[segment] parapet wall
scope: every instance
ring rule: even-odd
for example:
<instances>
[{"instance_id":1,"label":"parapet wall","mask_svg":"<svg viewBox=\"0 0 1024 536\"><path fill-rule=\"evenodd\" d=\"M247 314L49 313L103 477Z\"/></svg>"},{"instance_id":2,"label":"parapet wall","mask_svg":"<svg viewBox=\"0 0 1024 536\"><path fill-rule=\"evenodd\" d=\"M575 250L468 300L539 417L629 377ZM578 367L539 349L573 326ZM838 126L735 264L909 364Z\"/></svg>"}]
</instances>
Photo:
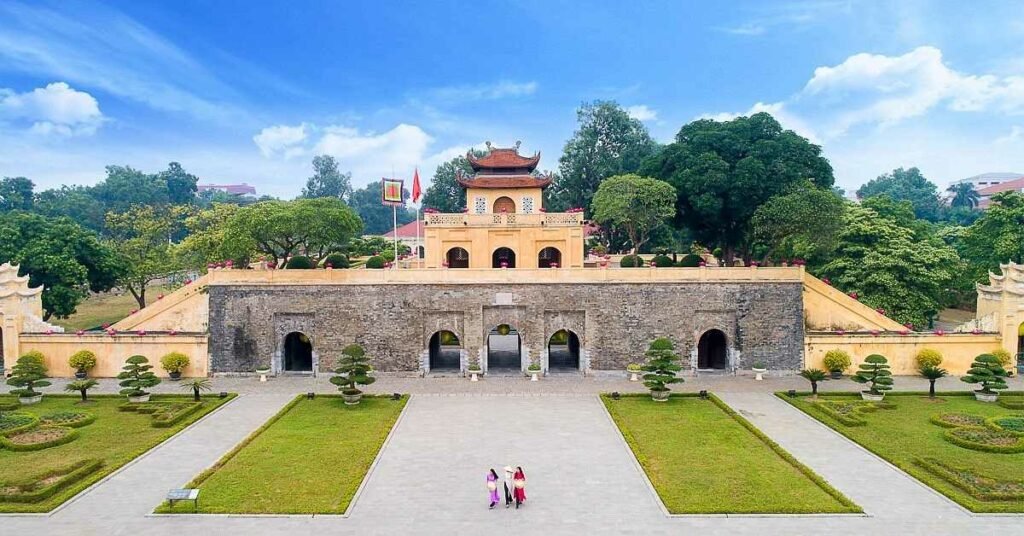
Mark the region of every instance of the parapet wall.
<instances>
[{"instance_id":1,"label":"parapet wall","mask_svg":"<svg viewBox=\"0 0 1024 536\"><path fill-rule=\"evenodd\" d=\"M152 371L163 378L168 375L160 366L160 357L172 352L179 352L189 357L191 365L182 372L184 377L204 377L208 375L207 334L179 334L175 335L157 334L138 335L120 334L114 336L90 333L81 335L67 334L22 334L20 340L22 354L35 350L44 355L49 377L72 377L75 371L67 364L70 356L82 349L94 352L97 357L97 366L89 372L90 377L101 378L113 378L120 372L127 358L136 355L144 355L154 367ZM11 359L4 364L8 367L13 366L15 360Z\"/></svg>"},{"instance_id":2,"label":"parapet wall","mask_svg":"<svg viewBox=\"0 0 1024 536\"><path fill-rule=\"evenodd\" d=\"M907 335L895 334L883 334L875 335L868 333L847 334L825 333L809 333L805 338L805 358L807 367L825 369L822 361L826 352L833 349L842 349L850 354L853 362L850 373L870 354L881 354L888 359L893 375L917 375L915 357L920 350L931 347L943 354L942 366L952 375L964 375L977 355L993 351L1001 346L1000 334L951 334L943 335L912 333Z\"/></svg>"}]
</instances>

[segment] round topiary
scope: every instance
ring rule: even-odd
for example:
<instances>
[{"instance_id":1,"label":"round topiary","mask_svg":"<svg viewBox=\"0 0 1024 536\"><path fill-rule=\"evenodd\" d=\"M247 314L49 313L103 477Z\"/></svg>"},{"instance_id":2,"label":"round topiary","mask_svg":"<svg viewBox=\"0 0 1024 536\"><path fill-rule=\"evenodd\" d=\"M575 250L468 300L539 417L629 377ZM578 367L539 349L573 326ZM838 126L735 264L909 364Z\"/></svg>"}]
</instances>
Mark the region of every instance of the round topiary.
<instances>
[{"instance_id":1,"label":"round topiary","mask_svg":"<svg viewBox=\"0 0 1024 536\"><path fill-rule=\"evenodd\" d=\"M627 255L620 260L620 267L626 268L635 267L643 267L644 263L643 258L637 255Z\"/></svg>"},{"instance_id":2,"label":"round topiary","mask_svg":"<svg viewBox=\"0 0 1024 536\"><path fill-rule=\"evenodd\" d=\"M652 259L651 263L657 267L672 267L673 265L671 258L665 255L657 255Z\"/></svg>"},{"instance_id":3,"label":"round topiary","mask_svg":"<svg viewBox=\"0 0 1024 536\"><path fill-rule=\"evenodd\" d=\"M938 367L943 361L943 356L939 351L929 348L925 348L920 350L915 357L915 361L919 369Z\"/></svg>"},{"instance_id":4,"label":"round topiary","mask_svg":"<svg viewBox=\"0 0 1024 536\"><path fill-rule=\"evenodd\" d=\"M182 372L190 363L189 357L182 353L178 352L172 352L165 355L160 359L162 368L169 373Z\"/></svg>"},{"instance_id":5,"label":"round topiary","mask_svg":"<svg viewBox=\"0 0 1024 536\"><path fill-rule=\"evenodd\" d=\"M73 354L69 359L69 366L77 371L85 372L95 367L97 361L96 356L93 352L83 349Z\"/></svg>"},{"instance_id":6,"label":"round topiary","mask_svg":"<svg viewBox=\"0 0 1024 536\"><path fill-rule=\"evenodd\" d=\"M385 264L385 259L379 255L370 257L366 262L364 266L368 269L383 269Z\"/></svg>"},{"instance_id":7,"label":"round topiary","mask_svg":"<svg viewBox=\"0 0 1024 536\"><path fill-rule=\"evenodd\" d=\"M42 364L45 363L45 356L41 352L36 350L32 350L22 354L21 358L30 358L35 360Z\"/></svg>"},{"instance_id":8,"label":"round topiary","mask_svg":"<svg viewBox=\"0 0 1024 536\"><path fill-rule=\"evenodd\" d=\"M851 366L852 362L850 355L845 351L837 348L827 351L823 359L823 364L825 368L831 372L838 372L840 373L846 370Z\"/></svg>"},{"instance_id":9,"label":"round topiary","mask_svg":"<svg viewBox=\"0 0 1024 536\"><path fill-rule=\"evenodd\" d=\"M329 266L334 269L347 269L350 265L348 257L341 253L333 253L324 258L323 265L325 268Z\"/></svg>"},{"instance_id":10,"label":"round topiary","mask_svg":"<svg viewBox=\"0 0 1024 536\"><path fill-rule=\"evenodd\" d=\"M703 259L700 255L690 253L684 256L679 260L678 266L683 267L698 267Z\"/></svg>"},{"instance_id":11,"label":"round topiary","mask_svg":"<svg viewBox=\"0 0 1024 536\"><path fill-rule=\"evenodd\" d=\"M290 258L286 265L286 269L311 269L315 267L313 262L308 256L298 255Z\"/></svg>"},{"instance_id":12,"label":"round topiary","mask_svg":"<svg viewBox=\"0 0 1024 536\"><path fill-rule=\"evenodd\" d=\"M393 250L389 249L384 251L379 254L384 260L386 262L394 262L395 258L395 254Z\"/></svg>"},{"instance_id":13,"label":"round topiary","mask_svg":"<svg viewBox=\"0 0 1024 536\"><path fill-rule=\"evenodd\" d=\"M663 351L668 350L670 351L674 349L674 344L670 339L662 337L663 338L658 338L651 342L649 349L652 350Z\"/></svg>"}]
</instances>

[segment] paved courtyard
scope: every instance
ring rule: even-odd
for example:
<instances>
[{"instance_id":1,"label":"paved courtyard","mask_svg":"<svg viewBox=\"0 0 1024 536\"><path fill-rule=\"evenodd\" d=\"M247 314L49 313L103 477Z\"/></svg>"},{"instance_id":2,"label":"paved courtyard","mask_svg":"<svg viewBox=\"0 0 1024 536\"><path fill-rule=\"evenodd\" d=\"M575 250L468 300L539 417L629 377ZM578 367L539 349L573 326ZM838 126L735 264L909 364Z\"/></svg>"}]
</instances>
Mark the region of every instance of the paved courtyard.
<instances>
[{"instance_id":1,"label":"paved courtyard","mask_svg":"<svg viewBox=\"0 0 1024 536\"><path fill-rule=\"evenodd\" d=\"M531 383L519 378L478 382L411 379L383 379L377 389L416 391L349 516L265 517L237 516L156 516L150 514L168 488L185 483L235 445L305 387L305 380L283 379L260 385L252 379L217 379L218 388L241 391L242 396L86 492L51 515L1 516L4 532L85 535L210 533L214 534L472 534L495 531L515 531L522 534L773 534L983 534L987 533L1024 534L1023 516L974 516L775 397L770 391L802 385L790 378L756 382L748 378L721 377L687 382L686 388L711 388L781 445L865 509L867 516L772 517L666 517L594 392L601 390L628 390L633 384L613 379L558 380ZM487 510L484 471L508 464L523 465L529 480L527 505L521 511ZM331 460L311 460L330 474ZM399 389L399 385L414 385L417 389Z\"/></svg>"}]
</instances>

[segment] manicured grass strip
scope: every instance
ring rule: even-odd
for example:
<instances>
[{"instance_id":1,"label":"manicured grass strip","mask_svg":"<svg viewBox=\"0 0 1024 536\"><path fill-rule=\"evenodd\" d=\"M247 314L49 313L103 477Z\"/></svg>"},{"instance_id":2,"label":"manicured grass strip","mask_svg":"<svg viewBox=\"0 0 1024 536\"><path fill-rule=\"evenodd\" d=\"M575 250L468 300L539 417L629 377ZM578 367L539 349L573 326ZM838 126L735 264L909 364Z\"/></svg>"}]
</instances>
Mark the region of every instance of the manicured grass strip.
<instances>
[{"instance_id":1,"label":"manicured grass strip","mask_svg":"<svg viewBox=\"0 0 1024 536\"><path fill-rule=\"evenodd\" d=\"M1024 499L1004 491L1016 488L1024 479L1024 453L998 453L967 449L952 443L943 436L957 423L981 423L990 418L1018 414L1000 405L975 401L972 392L939 392L939 401L930 401L925 393L903 392L886 394L886 402L895 405L895 409L864 414L866 425L854 427L846 426L816 409L808 398L809 393L799 393L795 399L780 392L777 396L968 509L975 512L1024 513ZM819 397L826 400L843 401L859 400L859 393L830 393Z\"/></svg>"},{"instance_id":2,"label":"manicured grass strip","mask_svg":"<svg viewBox=\"0 0 1024 536\"><path fill-rule=\"evenodd\" d=\"M603 402L670 513L679 514L857 513L862 510L772 441L749 422L713 395L707 401L688 395L674 395L665 403L654 402L646 395L627 395L616 401L602 395Z\"/></svg>"},{"instance_id":3,"label":"manicured grass strip","mask_svg":"<svg viewBox=\"0 0 1024 536\"><path fill-rule=\"evenodd\" d=\"M409 398L403 397L397 401L384 397L365 396L359 405L347 407L339 396L319 395L312 401L300 395L215 464L185 486L201 489L199 509L203 513L285 514L341 514L346 511L364 477ZM156 511L167 513L193 513L192 505L179 503L172 509L165 502Z\"/></svg>"},{"instance_id":4,"label":"manicured grass strip","mask_svg":"<svg viewBox=\"0 0 1024 536\"><path fill-rule=\"evenodd\" d=\"M90 395L90 404L80 405L78 395L45 394L40 404L20 407L18 411L39 417L58 412L89 412L95 419L92 423L74 429L78 437L69 443L36 451L14 451L0 448L0 489L9 489L17 498L5 498L0 493L0 513L50 511L78 493L175 434L188 425L216 409L236 395L221 399L216 396L203 397L202 409L172 427L164 428L152 427L152 416L118 411L118 406L124 403L126 397L115 395ZM77 469L51 487L32 485L64 473L69 468ZM152 399L162 401L189 401L191 396L167 395L154 395Z\"/></svg>"}]
</instances>

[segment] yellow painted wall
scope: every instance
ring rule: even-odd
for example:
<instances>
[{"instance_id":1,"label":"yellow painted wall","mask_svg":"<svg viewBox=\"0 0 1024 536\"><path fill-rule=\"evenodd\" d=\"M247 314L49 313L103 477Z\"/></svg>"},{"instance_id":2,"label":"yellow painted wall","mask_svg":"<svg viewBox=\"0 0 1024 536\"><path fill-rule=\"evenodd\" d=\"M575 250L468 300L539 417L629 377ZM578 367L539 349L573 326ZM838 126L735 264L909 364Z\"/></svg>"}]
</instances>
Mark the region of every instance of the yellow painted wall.
<instances>
[{"instance_id":1,"label":"yellow painted wall","mask_svg":"<svg viewBox=\"0 0 1024 536\"><path fill-rule=\"evenodd\" d=\"M868 334L807 334L805 338L805 367L825 369L822 361L826 352L832 349L842 349L849 353L853 362L851 373L870 354L880 354L886 357L895 375L917 375L915 357L922 348L932 348L942 353L944 359L942 365L952 375L962 375L966 372L977 355L989 352L1001 346L1001 337L997 334L951 334L940 336L932 334L890 335L875 336Z\"/></svg>"},{"instance_id":2,"label":"yellow painted wall","mask_svg":"<svg viewBox=\"0 0 1024 536\"><path fill-rule=\"evenodd\" d=\"M545 227L541 226L513 227L498 226L492 227L448 227L428 226L425 233L426 247L426 268L442 268L448 251L455 247L461 247L469 251L469 268L492 268L492 255L499 247L508 247L516 253L516 268L538 268L538 254L544 247L556 247L561 253L561 267L582 267L584 258L583 233L582 226L564 227Z\"/></svg>"},{"instance_id":3,"label":"yellow painted wall","mask_svg":"<svg viewBox=\"0 0 1024 536\"><path fill-rule=\"evenodd\" d=\"M485 213L492 213L494 204L496 200L502 197L508 197L514 201L516 208L516 213L523 213L523 198L527 197L533 200L533 209L532 213L537 213L541 212L543 197L541 188L496 189L484 188L467 188L466 192L467 196L467 207L470 213L476 214L475 206L475 199L478 197L484 197L487 201Z\"/></svg>"},{"instance_id":4,"label":"yellow painted wall","mask_svg":"<svg viewBox=\"0 0 1024 536\"><path fill-rule=\"evenodd\" d=\"M114 324L112 328L118 331L134 331L139 330L156 331L203 332L208 330L209 308L209 300L206 291L207 275L190 284L180 288L161 299L151 302L146 307Z\"/></svg>"},{"instance_id":5,"label":"yellow painted wall","mask_svg":"<svg viewBox=\"0 0 1024 536\"><path fill-rule=\"evenodd\" d=\"M825 283L812 275L805 273L803 298L804 302L805 327L810 330L832 331L841 329L847 331L868 331L872 330L887 331L902 331L904 326Z\"/></svg>"},{"instance_id":6,"label":"yellow painted wall","mask_svg":"<svg viewBox=\"0 0 1024 536\"><path fill-rule=\"evenodd\" d=\"M69 334L21 334L20 338L22 354L35 350L44 354L49 376L57 378L73 376L75 371L68 365L68 360L75 352L85 349L94 352L97 357L97 365L89 373L92 378L113 378L120 372L126 359L134 355L142 355L148 358L158 376L166 377L167 373L160 367L160 358L171 352L181 352L190 358L190 364L182 374L187 377L204 377L208 375L208 337L204 334L154 335L139 336L119 334L113 337L103 334L87 334L80 336ZM4 362L9 367L14 364L14 359Z\"/></svg>"}]
</instances>

